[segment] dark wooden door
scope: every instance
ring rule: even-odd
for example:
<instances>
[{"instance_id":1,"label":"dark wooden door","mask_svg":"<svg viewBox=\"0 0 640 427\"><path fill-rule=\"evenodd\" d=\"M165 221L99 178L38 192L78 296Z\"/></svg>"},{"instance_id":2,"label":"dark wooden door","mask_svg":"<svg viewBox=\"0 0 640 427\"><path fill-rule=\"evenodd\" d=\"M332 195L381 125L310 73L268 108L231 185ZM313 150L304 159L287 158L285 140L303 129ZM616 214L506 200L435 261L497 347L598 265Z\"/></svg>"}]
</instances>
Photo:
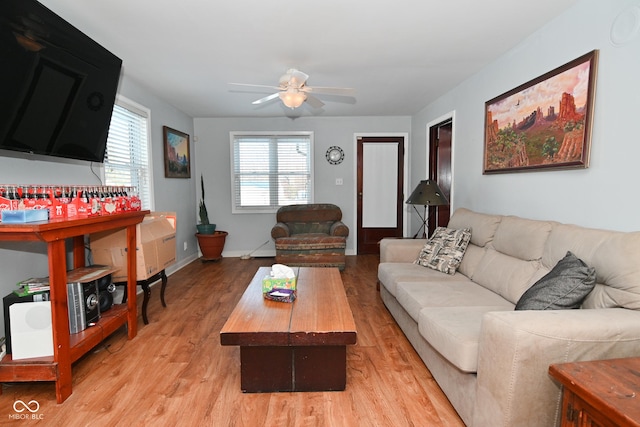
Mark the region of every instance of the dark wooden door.
<instances>
[{"instance_id":1,"label":"dark wooden door","mask_svg":"<svg viewBox=\"0 0 640 427\"><path fill-rule=\"evenodd\" d=\"M359 137L357 143L357 254L364 254L379 253L379 247L378 242L385 237L403 237L403 203L404 191L403 187L404 165L404 138L400 136L389 137Z\"/></svg>"},{"instance_id":2,"label":"dark wooden door","mask_svg":"<svg viewBox=\"0 0 640 427\"><path fill-rule=\"evenodd\" d=\"M436 181L447 199L451 202L451 161L453 121L449 119L429 128L429 132L430 136L429 141L429 178ZM431 236L436 227L446 227L450 218L450 205L430 207L428 215L428 236Z\"/></svg>"}]
</instances>

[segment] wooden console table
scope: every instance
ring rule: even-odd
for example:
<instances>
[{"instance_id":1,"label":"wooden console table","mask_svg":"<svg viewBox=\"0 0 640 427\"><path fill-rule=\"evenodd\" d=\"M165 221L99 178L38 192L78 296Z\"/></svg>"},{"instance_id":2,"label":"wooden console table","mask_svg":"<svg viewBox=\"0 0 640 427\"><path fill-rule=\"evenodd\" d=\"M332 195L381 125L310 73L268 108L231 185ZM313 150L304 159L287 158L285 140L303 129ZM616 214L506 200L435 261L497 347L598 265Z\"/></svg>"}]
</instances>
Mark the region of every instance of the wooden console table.
<instances>
[{"instance_id":1,"label":"wooden console table","mask_svg":"<svg viewBox=\"0 0 640 427\"><path fill-rule=\"evenodd\" d=\"M640 426L640 358L615 359L578 362L550 365L549 370L550 375L563 385L563 396L561 426L590 426L595 427Z\"/></svg>"},{"instance_id":2,"label":"wooden console table","mask_svg":"<svg viewBox=\"0 0 640 427\"><path fill-rule=\"evenodd\" d=\"M122 325L127 324L129 340L137 335L136 279L136 227L150 211L137 211L115 215L67 220L56 220L19 224L0 224L0 241L40 241L47 244L50 286L54 356L50 357L18 360L14 361L8 353L0 363L0 382L39 381L54 381L56 386L56 396L58 404L63 402L72 394L72 364ZM73 259L74 269L85 266L85 247L84 236L91 233L126 228L128 273L127 286L129 297L126 305L116 305L102 316L98 323L100 327L92 327L76 334L70 335L67 302L67 275L65 239L73 239Z\"/></svg>"}]
</instances>

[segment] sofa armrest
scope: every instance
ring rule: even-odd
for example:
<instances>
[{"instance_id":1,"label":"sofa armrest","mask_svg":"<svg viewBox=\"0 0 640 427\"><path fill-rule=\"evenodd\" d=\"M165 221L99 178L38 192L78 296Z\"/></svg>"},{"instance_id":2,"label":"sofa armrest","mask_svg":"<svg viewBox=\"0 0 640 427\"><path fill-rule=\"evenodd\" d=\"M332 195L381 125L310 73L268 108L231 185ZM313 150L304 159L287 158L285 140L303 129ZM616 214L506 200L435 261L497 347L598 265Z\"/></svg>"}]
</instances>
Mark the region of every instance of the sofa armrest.
<instances>
[{"instance_id":1,"label":"sofa armrest","mask_svg":"<svg viewBox=\"0 0 640 427\"><path fill-rule=\"evenodd\" d=\"M558 425L561 407L561 386L548 375L549 364L578 361L640 356L640 312L621 308L607 309L595 309L489 312L483 316L479 346L477 376L476 401L473 424L478 426L491 425L529 425L534 419L536 425Z\"/></svg>"},{"instance_id":2,"label":"sofa armrest","mask_svg":"<svg viewBox=\"0 0 640 427\"><path fill-rule=\"evenodd\" d=\"M421 250L424 246L426 242L426 239L408 239L384 238L380 242L380 263L389 262L412 262L416 260Z\"/></svg>"},{"instance_id":3,"label":"sofa armrest","mask_svg":"<svg viewBox=\"0 0 640 427\"><path fill-rule=\"evenodd\" d=\"M284 223L280 222L277 222L273 227L271 231L271 236L274 240L278 238L285 237L289 237L290 235L290 230L288 226Z\"/></svg>"},{"instance_id":4,"label":"sofa armrest","mask_svg":"<svg viewBox=\"0 0 640 427\"><path fill-rule=\"evenodd\" d=\"M337 236L348 237L349 233L349 228L341 221L335 221L331 226L329 231L329 235L333 236Z\"/></svg>"}]
</instances>

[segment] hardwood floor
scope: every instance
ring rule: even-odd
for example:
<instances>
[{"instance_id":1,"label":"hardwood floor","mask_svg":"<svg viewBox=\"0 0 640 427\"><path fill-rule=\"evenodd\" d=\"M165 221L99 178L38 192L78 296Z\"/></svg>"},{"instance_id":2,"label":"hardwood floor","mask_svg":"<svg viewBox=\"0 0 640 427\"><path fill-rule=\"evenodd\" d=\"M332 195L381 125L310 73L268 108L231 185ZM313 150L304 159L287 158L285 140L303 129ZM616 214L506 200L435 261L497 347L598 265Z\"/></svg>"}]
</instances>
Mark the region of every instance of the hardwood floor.
<instances>
[{"instance_id":1,"label":"hardwood floor","mask_svg":"<svg viewBox=\"0 0 640 427\"><path fill-rule=\"evenodd\" d=\"M271 393L243 394L240 390L239 348L220 345L219 331L259 266L270 266L275 261L270 258L253 259L225 258L217 262L195 261L169 277L166 293L167 308L161 307L158 288L153 288L148 310L150 325L144 325L140 317L138 337L128 342L124 326L73 365L73 394L63 404L57 405L53 383L21 383L5 384L0 399L0 425L95 426L360 426L463 426L462 422L383 304L376 289L378 256L374 255L347 256L347 265L342 277L358 331L357 344L347 348L347 389L342 392ZM38 420L16 420L13 405L16 400L39 402Z\"/></svg>"}]
</instances>

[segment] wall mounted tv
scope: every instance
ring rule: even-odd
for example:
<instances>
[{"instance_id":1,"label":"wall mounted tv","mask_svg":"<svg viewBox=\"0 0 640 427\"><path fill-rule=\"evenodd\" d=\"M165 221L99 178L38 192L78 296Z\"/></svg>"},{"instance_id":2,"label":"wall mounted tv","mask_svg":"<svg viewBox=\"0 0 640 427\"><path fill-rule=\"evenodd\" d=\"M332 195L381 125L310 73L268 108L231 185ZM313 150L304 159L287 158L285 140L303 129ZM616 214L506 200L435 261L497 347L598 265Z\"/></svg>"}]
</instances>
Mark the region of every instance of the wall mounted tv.
<instances>
[{"instance_id":1,"label":"wall mounted tv","mask_svg":"<svg viewBox=\"0 0 640 427\"><path fill-rule=\"evenodd\" d=\"M103 162L109 126L122 64L121 60L53 12L35 0L0 0L0 94L0 149L98 162Z\"/></svg>"}]
</instances>

